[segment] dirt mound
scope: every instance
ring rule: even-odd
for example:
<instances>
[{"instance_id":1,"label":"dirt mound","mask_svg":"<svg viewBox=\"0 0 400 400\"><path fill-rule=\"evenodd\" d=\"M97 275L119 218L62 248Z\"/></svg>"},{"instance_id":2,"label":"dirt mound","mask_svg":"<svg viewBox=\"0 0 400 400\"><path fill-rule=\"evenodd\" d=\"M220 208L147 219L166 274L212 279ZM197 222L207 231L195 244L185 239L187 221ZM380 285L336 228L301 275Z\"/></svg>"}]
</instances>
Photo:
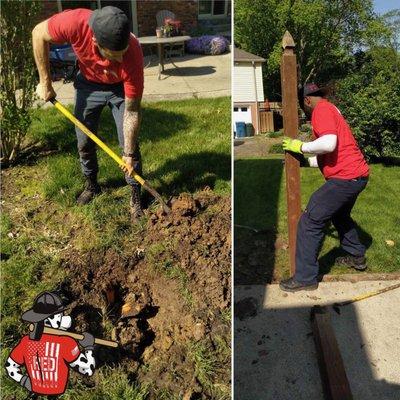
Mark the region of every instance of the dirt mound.
<instances>
[{"instance_id":1,"label":"dirt mound","mask_svg":"<svg viewBox=\"0 0 400 400\"><path fill-rule=\"evenodd\" d=\"M99 348L97 352L100 364L123 364L134 378L151 384L152 398L158 398L160 389L176 396L183 396L187 399L221 397L220 387L229 388L230 371L227 365L230 357L230 336L229 311L231 294L230 289L230 199L217 197L209 192L204 192L194 197L185 193L171 201L172 214L165 216L159 211L150 213L147 225L140 234L142 239L127 240L122 251L110 249L82 254L70 253L64 258L63 265L69 275L61 291L70 302L71 314L78 330L88 330L97 335L117 340L120 345L118 351L111 351L106 348Z\"/></svg>"}]
</instances>

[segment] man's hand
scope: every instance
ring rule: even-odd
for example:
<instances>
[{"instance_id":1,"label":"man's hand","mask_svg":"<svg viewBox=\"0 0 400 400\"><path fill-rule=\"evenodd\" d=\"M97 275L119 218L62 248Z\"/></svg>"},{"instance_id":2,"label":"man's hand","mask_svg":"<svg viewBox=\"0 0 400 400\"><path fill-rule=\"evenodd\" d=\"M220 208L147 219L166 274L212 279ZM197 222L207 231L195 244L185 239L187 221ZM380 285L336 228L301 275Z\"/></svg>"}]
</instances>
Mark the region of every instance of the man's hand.
<instances>
[{"instance_id":1,"label":"man's hand","mask_svg":"<svg viewBox=\"0 0 400 400\"><path fill-rule=\"evenodd\" d=\"M53 88L51 83L46 84L40 83L39 83L36 88L36 94L43 100L47 102L48 101L51 99L56 97L56 93Z\"/></svg>"},{"instance_id":2,"label":"man's hand","mask_svg":"<svg viewBox=\"0 0 400 400\"><path fill-rule=\"evenodd\" d=\"M292 139L284 136L282 144L283 146L283 150L288 151L290 151L296 153L303 154L302 149L303 142L297 139Z\"/></svg>"},{"instance_id":3,"label":"man's hand","mask_svg":"<svg viewBox=\"0 0 400 400\"><path fill-rule=\"evenodd\" d=\"M132 172L134 171L138 164L138 161L134 160L134 158L130 156L123 156L122 158L125 163L127 167L123 166L121 166L121 168L126 174L131 175Z\"/></svg>"}]
</instances>

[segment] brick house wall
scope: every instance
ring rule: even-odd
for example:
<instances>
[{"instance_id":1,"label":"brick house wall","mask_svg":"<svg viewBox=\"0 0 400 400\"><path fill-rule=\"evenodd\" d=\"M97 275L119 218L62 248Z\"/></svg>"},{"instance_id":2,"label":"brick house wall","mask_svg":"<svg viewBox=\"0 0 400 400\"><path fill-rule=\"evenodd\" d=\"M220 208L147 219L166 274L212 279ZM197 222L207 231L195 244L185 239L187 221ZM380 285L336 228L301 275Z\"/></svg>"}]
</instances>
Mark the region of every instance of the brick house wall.
<instances>
[{"instance_id":1,"label":"brick house wall","mask_svg":"<svg viewBox=\"0 0 400 400\"><path fill-rule=\"evenodd\" d=\"M198 12L198 3L194 0L169 0L159 1L146 0L137 2L137 16L139 36L148 36L155 35L155 30L157 26L156 15L159 10L167 10L173 12L176 16L176 18L182 22L182 29L188 32L191 28L195 26L197 22Z\"/></svg>"},{"instance_id":2,"label":"brick house wall","mask_svg":"<svg viewBox=\"0 0 400 400\"><path fill-rule=\"evenodd\" d=\"M155 35L155 30L157 26L156 15L159 10L168 10L172 12L176 15L176 18L182 22L182 29L188 32L195 26L197 25L198 17L198 0L138 0L136 3L137 22L138 26L139 36ZM58 5L56 0L43 0L43 8L37 22L44 20L59 12Z\"/></svg>"},{"instance_id":3,"label":"brick house wall","mask_svg":"<svg viewBox=\"0 0 400 400\"><path fill-rule=\"evenodd\" d=\"M36 23L40 22L59 12L58 8L57 1L53 0L43 0L42 2L43 4L41 13L38 15Z\"/></svg>"}]
</instances>

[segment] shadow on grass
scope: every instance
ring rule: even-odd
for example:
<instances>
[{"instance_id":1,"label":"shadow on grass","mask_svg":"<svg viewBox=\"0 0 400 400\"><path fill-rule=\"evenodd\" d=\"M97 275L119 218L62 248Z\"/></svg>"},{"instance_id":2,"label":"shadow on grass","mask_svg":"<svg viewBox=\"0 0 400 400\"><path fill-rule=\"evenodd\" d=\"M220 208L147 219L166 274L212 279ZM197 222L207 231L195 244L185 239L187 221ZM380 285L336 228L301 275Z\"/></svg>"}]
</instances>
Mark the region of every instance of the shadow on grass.
<instances>
[{"instance_id":1,"label":"shadow on grass","mask_svg":"<svg viewBox=\"0 0 400 400\"><path fill-rule=\"evenodd\" d=\"M335 247L319 258L319 272L320 276L322 276L330 273L335 264L335 258L348 254L342 250L341 247ZM362 244L368 249L371 245L373 241L372 236L358 225L359 224L355 223L358 235ZM337 233L334 227L330 224L326 229L325 234L325 238L329 236L335 239L339 242L339 238Z\"/></svg>"},{"instance_id":2,"label":"shadow on grass","mask_svg":"<svg viewBox=\"0 0 400 400\"><path fill-rule=\"evenodd\" d=\"M283 169L282 159L240 159L235 162L235 185L234 202L235 206L234 221L235 225L234 234L234 251L235 285L244 285L257 284L264 285L271 282L274 277L275 258L277 234L279 195Z\"/></svg>"},{"instance_id":3,"label":"shadow on grass","mask_svg":"<svg viewBox=\"0 0 400 400\"><path fill-rule=\"evenodd\" d=\"M75 127L70 121L55 110L40 110L34 117L29 133L28 138L33 144L21 153L19 163L32 163L40 158L53 152L58 153L77 153L77 144L75 132ZM139 139L141 143L150 142L154 143L160 140L163 140L186 130L190 124L190 120L186 115L151 107L143 107L142 121ZM97 134L108 146L118 145L118 139L116 127L112 114L109 108L105 107L102 112L99 124L99 129ZM74 107L67 107L72 112Z\"/></svg>"},{"instance_id":4,"label":"shadow on grass","mask_svg":"<svg viewBox=\"0 0 400 400\"><path fill-rule=\"evenodd\" d=\"M194 192L208 187L214 190L219 189L219 185L226 186L231 178L231 158L229 153L209 151L200 151L200 152L184 154L173 159L169 159L159 168L147 175L148 181L158 180L157 190L165 196L169 196L176 195L181 192Z\"/></svg>"}]
</instances>

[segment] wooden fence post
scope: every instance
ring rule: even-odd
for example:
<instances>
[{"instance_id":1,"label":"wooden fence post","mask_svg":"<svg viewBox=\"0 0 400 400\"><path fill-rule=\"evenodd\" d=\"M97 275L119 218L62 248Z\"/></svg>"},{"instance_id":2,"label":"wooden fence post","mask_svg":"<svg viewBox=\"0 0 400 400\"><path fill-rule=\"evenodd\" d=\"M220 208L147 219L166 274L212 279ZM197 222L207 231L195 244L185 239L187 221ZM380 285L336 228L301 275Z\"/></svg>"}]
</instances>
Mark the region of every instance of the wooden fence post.
<instances>
[{"instance_id":1,"label":"wooden fence post","mask_svg":"<svg viewBox=\"0 0 400 400\"><path fill-rule=\"evenodd\" d=\"M282 95L283 121L284 135L296 139L298 131L297 80L297 67L296 56L294 52L295 43L290 33L286 30L282 42L283 52L281 60L281 77ZM295 272L295 261L296 241L297 225L301 212L300 172L300 168L299 161L292 155L286 152L285 157L287 204L288 229L289 235L290 267L292 277Z\"/></svg>"}]
</instances>

